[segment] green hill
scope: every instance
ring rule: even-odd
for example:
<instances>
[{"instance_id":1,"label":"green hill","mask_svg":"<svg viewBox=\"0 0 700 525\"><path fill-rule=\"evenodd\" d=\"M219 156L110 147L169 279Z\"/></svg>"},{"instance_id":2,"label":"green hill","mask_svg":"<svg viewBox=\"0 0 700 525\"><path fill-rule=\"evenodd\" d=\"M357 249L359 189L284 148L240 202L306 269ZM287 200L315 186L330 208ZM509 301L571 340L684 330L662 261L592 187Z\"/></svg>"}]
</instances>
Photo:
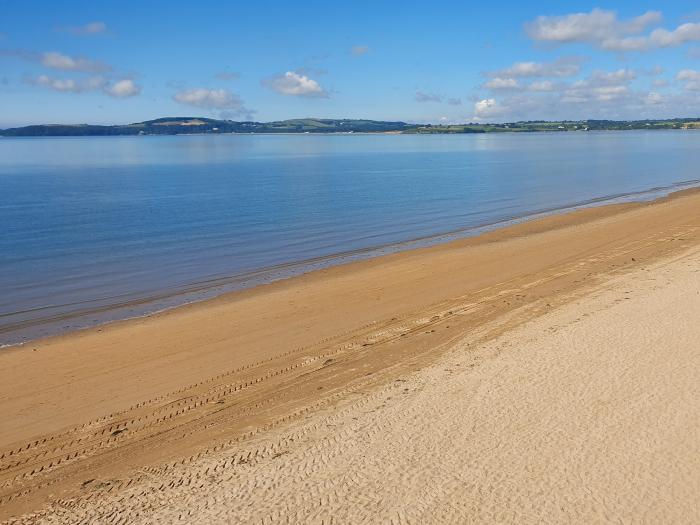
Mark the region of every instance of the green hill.
<instances>
[{"instance_id":1,"label":"green hill","mask_svg":"<svg viewBox=\"0 0 700 525\"><path fill-rule=\"evenodd\" d=\"M524 121L508 123L473 123L442 125L421 125L395 121L381 121L357 119L318 119L312 118L265 122L221 120L199 117L167 117L132 124L111 126L82 124L72 125L55 124L45 125L36 125L0 130L0 136L89 136L144 135L210 134L233 133L384 133L388 132L418 134L453 134L511 132L550 132L573 131L649 129L700 129L700 118L682 118L662 120L642 120L622 121L600 120L562 121Z\"/></svg>"},{"instance_id":2,"label":"green hill","mask_svg":"<svg viewBox=\"0 0 700 525\"><path fill-rule=\"evenodd\" d=\"M122 135L164 135L218 133L340 133L404 131L410 126L403 122L391 122L367 120L345 119L296 119L263 123L264 122L219 120L199 117L167 117L133 124L108 126L83 124L75 125L37 125L1 130L0 135L9 136L99 136Z\"/></svg>"}]
</instances>

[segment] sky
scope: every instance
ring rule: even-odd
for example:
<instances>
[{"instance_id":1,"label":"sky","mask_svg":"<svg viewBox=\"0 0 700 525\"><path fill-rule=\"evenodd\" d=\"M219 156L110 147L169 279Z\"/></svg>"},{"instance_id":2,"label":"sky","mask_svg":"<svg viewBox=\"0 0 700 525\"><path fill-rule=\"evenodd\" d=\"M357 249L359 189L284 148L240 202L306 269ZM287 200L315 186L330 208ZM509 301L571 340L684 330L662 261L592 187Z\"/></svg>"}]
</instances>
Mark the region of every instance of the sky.
<instances>
[{"instance_id":1,"label":"sky","mask_svg":"<svg viewBox=\"0 0 700 525\"><path fill-rule=\"evenodd\" d=\"M264 121L294 118L364 118L422 123L491 122L598 118L628 119L700 116L700 4L696 1L620 1L613 3L538 1L469 2L465 1L243 1L80 1L0 0L0 127L45 123L123 124L166 116L191 116Z\"/></svg>"}]
</instances>

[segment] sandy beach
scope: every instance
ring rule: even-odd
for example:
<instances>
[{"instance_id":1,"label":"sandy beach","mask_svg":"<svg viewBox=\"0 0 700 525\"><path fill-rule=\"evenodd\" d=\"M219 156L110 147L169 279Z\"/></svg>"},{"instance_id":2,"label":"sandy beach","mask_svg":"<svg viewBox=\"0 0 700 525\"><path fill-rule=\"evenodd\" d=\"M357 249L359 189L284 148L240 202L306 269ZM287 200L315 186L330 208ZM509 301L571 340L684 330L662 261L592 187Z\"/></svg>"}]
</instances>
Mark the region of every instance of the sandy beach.
<instances>
[{"instance_id":1,"label":"sandy beach","mask_svg":"<svg viewBox=\"0 0 700 525\"><path fill-rule=\"evenodd\" d=\"M151 316L3 349L0 361L0 519L21 523L173 523L278 523L605 522L688 523L700 521L700 413L698 371L700 363L700 193L689 190L655 202L591 208L517 225L468 239L335 267Z\"/></svg>"}]
</instances>

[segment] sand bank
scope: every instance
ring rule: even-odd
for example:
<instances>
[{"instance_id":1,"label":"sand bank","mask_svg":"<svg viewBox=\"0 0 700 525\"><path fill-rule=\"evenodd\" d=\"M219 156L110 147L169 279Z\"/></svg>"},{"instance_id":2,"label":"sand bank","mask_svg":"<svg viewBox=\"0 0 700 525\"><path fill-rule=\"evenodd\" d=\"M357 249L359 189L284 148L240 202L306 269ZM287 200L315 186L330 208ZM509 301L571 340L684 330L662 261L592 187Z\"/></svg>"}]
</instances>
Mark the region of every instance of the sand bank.
<instances>
[{"instance_id":1,"label":"sand bank","mask_svg":"<svg viewBox=\"0 0 700 525\"><path fill-rule=\"evenodd\" d=\"M697 330L690 321L700 312L698 294L700 195L692 192L654 203L595 208L515 226L475 238L333 268L153 316L5 350L0 355L2 429L0 435L0 518L53 506L42 516L72 522L81 516L112 523L138 512L146 522L156 518L154 506L171 501L165 521L191 511L201 521L271 517L326 521L331 512L339 522L456 520L535 521L540 516L553 520L653 519L657 510L697 519L697 463L698 406L697 401Z\"/></svg>"}]
</instances>

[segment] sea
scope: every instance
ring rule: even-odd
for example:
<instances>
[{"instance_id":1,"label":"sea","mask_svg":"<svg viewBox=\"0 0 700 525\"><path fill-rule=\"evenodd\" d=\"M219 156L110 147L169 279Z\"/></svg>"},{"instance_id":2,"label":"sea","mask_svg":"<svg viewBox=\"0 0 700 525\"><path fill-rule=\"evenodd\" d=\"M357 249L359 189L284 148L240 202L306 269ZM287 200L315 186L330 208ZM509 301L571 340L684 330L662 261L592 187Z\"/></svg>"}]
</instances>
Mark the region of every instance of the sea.
<instances>
[{"instance_id":1,"label":"sea","mask_svg":"<svg viewBox=\"0 0 700 525\"><path fill-rule=\"evenodd\" d=\"M679 130L428 135L353 134L139 136L135 137L0 138L0 345L11 345L119 319L134 317L333 265L455 239L543 215L608 203L650 199L700 184L700 132Z\"/></svg>"}]
</instances>

